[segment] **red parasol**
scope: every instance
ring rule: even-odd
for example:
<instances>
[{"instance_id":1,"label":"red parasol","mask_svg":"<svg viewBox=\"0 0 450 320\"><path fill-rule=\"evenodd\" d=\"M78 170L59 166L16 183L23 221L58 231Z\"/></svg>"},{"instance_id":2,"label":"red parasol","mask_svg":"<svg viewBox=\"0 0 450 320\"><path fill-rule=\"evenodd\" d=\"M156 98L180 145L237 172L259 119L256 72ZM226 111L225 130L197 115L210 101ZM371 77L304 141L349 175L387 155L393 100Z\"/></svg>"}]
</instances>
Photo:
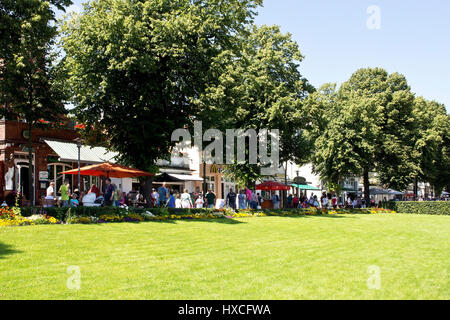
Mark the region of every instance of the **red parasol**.
<instances>
[{"instance_id":1,"label":"red parasol","mask_svg":"<svg viewBox=\"0 0 450 320\"><path fill-rule=\"evenodd\" d=\"M279 190L288 190L292 189L288 186L274 181L268 181L256 186L256 190L272 191Z\"/></svg>"}]
</instances>

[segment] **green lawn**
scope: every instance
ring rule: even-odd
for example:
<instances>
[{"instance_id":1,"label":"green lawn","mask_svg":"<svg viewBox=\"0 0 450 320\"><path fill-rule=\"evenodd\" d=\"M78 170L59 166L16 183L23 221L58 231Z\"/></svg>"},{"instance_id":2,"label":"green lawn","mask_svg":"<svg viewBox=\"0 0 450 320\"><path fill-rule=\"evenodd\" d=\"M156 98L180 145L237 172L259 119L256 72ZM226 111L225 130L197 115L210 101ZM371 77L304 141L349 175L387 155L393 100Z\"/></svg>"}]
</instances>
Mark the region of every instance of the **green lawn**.
<instances>
[{"instance_id":1,"label":"green lawn","mask_svg":"<svg viewBox=\"0 0 450 320\"><path fill-rule=\"evenodd\" d=\"M151 222L138 224L68 225L0 228L0 299L450 299L450 287L447 269L450 264L450 216L392 215L348 215L336 217L309 216L293 218L275 217L255 218L236 220ZM79 266L81 273L81 290L75 291L67 289L67 266ZM381 290L368 290L368 267L373 265L381 268Z\"/></svg>"}]
</instances>

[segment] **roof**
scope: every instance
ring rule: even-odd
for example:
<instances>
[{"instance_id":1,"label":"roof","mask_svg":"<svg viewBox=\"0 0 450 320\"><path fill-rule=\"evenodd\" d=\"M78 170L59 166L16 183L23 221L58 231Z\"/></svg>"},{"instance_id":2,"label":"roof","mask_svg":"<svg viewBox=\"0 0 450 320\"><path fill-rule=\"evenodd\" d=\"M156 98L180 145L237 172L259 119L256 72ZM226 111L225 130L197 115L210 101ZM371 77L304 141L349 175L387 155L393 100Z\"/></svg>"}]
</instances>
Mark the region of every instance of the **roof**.
<instances>
[{"instance_id":1,"label":"roof","mask_svg":"<svg viewBox=\"0 0 450 320\"><path fill-rule=\"evenodd\" d=\"M108 151L106 148L100 147L93 147L82 145L80 151L80 161L84 163L101 163L109 161L109 162L113 163L115 162L114 158L118 156L118 153ZM76 143L72 142L52 140L44 139L45 143L51 147L58 155L61 161L65 161L78 162L78 148Z\"/></svg>"},{"instance_id":2,"label":"roof","mask_svg":"<svg viewBox=\"0 0 450 320\"><path fill-rule=\"evenodd\" d=\"M320 190L322 189L313 186L300 184L301 185L295 184L290 185L296 188L298 188L302 190Z\"/></svg>"},{"instance_id":3,"label":"roof","mask_svg":"<svg viewBox=\"0 0 450 320\"><path fill-rule=\"evenodd\" d=\"M203 179L201 178L190 175L176 174L168 174L171 176L177 179L184 181L203 181Z\"/></svg>"}]
</instances>

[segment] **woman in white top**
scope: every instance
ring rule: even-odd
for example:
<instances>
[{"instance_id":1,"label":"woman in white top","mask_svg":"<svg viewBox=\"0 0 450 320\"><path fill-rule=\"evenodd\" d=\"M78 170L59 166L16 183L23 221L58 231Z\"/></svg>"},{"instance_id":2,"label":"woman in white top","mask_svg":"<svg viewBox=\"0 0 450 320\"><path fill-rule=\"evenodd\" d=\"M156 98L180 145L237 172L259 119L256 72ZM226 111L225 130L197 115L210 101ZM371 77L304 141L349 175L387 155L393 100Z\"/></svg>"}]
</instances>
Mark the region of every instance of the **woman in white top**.
<instances>
[{"instance_id":1,"label":"woman in white top","mask_svg":"<svg viewBox=\"0 0 450 320\"><path fill-rule=\"evenodd\" d=\"M54 182L50 182L50 184L48 188L46 190L46 195L44 205L44 207L49 207L53 205L54 195L54 188L55 184Z\"/></svg>"},{"instance_id":2,"label":"woman in white top","mask_svg":"<svg viewBox=\"0 0 450 320\"><path fill-rule=\"evenodd\" d=\"M202 209L200 208L204 208L203 207L204 202L202 194L199 194L199 195L196 201L195 200L196 208Z\"/></svg>"},{"instance_id":3,"label":"woman in white top","mask_svg":"<svg viewBox=\"0 0 450 320\"><path fill-rule=\"evenodd\" d=\"M175 203L175 208L182 208L181 195L178 193L177 192Z\"/></svg>"},{"instance_id":4,"label":"woman in white top","mask_svg":"<svg viewBox=\"0 0 450 320\"><path fill-rule=\"evenodd\" d=\"M181 196L181 204L182 208L192 208L192 205L191 198L190 194L189 194L187 189L185 189L183 194Z\"/></svg>"}]
</instances>

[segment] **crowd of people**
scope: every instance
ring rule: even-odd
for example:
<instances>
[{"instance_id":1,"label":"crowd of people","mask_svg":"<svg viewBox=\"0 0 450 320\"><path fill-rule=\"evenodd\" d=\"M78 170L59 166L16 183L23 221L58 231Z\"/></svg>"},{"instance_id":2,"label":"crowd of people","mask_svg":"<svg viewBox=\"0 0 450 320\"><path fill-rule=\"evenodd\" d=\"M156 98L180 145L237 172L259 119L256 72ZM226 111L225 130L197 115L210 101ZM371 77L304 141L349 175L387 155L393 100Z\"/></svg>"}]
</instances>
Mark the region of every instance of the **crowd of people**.
<instances>
[{"instance_id":1,"label":"crowd of people","mask_svg":"<svg viewBox=\"0 0 450 320\"><path fill-rule=\"evenodd\" d=\"M55 183L52 181L47 189L47 195L45 199L44 206L59 206L64 207L91 206L114 206L118 207L131 206L137 207L147 205L142 193L138 191L127 193L123 192L106 177L102 192L96 185L92 185L87 193L75 189L72 193L70 184L67 178L58 190L55 190ZM151 207L186 208L215 208L217 197L213 190L208 190L206 194L199 192L190 192L186 189L181 192L168 188L165 182L157 188L153 188L151 195ZM355 196L348 196L344 203L336 194L331 194L323 193L319 200L317 195L311 194L308 198L305 192L299 195L295 194L289 194L286 200L285 207L290 208L308 208L312 207L319 208L364 208L377 206L373 197L368 205L364 198ZM234 209L261 209L263 201L268 200L272 201L274 209L279 209L281 202L280 196L276 193L264 198L254 190L246 188L236 192L232 189L230 189L222 206ZM57 201L55 196L56 191L61 195Z\"/></svg>"},{"instance_id":2,"label":"crowd of people","mask_svg":"<svg viewBox=\"0 0 450 320\"><path fill-rule=\"evenodd\" d=\"M181 193L167 188L165 184L164 184L157 189L152 189L152 203L154 207L185 208L215 208L217 197L215 193L210 189L204 194L201 192L195 192L191 193L186 189ZM249 209L247 208L255 209L259 206L261 206L262 199L260 194L249 189L241 190L237 195L232 188L230 189L225 200L224 206L235 209Z\"/></svg>"},{"instance_id":3,"label":"crowd of people","mask_svg":"<svg viewBox=\"0 0 450 320\"><path fill-rule=\"evenodd\" d=\"M103 205L108 206L122 206L126 204L128 200L127 194L121 191L116 185L112 183L110 178L106 178L104 189L102 192L95 184L91 186L87 193L76 189L72 192L69 179L65 180L58 190L55 189L55 183L52 181L46 191L46 196L44 202L45 207L57 206L64 207L76 207L84 205L87 206ZM58 199L56 196L56 191L61 195Z\"/></svg>"},{"instance_id":4,"label":"crowd of people","mask_svg":"<svg viewBox=\"0 0 450 320\"><path fill-rule=\"evenodd\" d=\"M327 209L350 208L360 208L375 207L376 205L374 197L371 197L371 200L369 204L367 204L364 198L349 195L343 204L342 199L335 194L322 193L320 200L317 195L311 194L309 198L307 197L306 193L300 193L300 196L296 195L289 194L287 198L287 208L310 208L310 207Z\"/></svg>"}]
</instances>

